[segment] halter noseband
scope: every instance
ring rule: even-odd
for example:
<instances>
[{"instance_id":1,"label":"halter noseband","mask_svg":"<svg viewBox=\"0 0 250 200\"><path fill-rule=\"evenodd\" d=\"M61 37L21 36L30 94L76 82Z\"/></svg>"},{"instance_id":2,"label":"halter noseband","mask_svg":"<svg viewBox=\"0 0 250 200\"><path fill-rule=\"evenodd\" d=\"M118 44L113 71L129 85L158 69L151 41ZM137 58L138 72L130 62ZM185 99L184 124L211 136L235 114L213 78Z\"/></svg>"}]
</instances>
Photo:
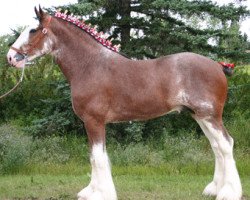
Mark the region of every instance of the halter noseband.
<instances>
[{"instance_id":1,"label":"halter noseband","mask_svg":"<svg viewBox=\"0 0 250 200\"><path fill-rule=\"evenodd\" d=\"M11 49L22 55L22 56L27 57L28 53L32 51L36 46L41 39L46 35L48 31L47 29L49 26L52 18L50 15L47 22L43 27L42 32L43 33L39 35L33 43L29 44L28 44L30 48L26 51L24 51L20 49L16 48L12 46L9 48Z\"/></svg>"}]
</instances>

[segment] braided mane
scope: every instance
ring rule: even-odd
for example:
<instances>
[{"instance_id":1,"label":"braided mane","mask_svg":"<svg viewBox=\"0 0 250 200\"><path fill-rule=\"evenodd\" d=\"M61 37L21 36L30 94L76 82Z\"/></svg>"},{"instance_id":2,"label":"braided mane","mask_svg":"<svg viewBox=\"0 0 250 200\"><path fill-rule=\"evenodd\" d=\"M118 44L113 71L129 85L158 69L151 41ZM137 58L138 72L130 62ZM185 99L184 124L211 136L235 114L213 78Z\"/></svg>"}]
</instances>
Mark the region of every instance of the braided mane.
<instances>
[{"instance_id":1,"label":"braided mane","mask_svg":"<svg viewBox=\"0 0 250 200\"><path fill-rule=\"evenodd\" d=\"M57 18L64 19L62 20L67 21L75 25L81 29L83 30L90 35L98 42L109 49L115 52L119 52L120 45L112 45L112 44L111 40L107 40L102 32L98 32L95 27L92 27L84 22L79 20L78 17L71 15L67 15L65 11L65 13L61 13L60 11L57 11L54 16Z\"/></svg>"}]
</instances>

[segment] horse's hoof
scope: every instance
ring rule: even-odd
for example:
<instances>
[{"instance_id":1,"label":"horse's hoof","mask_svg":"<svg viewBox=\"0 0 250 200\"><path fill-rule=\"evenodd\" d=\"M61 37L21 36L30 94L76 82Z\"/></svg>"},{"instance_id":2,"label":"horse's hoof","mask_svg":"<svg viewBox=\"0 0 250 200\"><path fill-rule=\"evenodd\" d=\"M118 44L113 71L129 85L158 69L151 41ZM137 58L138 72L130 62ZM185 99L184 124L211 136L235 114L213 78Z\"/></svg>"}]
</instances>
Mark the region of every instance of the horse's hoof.
<instances>
[{"instance_id":1,"label":"horse's hoof","mask_svg":"<svg viewBox=\"0 0 250 200\"><path fill-rule=\"evenodd\" d=\"M106 200L101 196L103 195L99 192L93 192L87 196L83 195L85 196L80 196L82 195L78 193L78 194L77 197L78 195L78 200Z\"/></svg>"},{"instance_id":2,"label":"horse's hoof","mask_svg":"<svg viewBox=\"0 0 250 200\"><path fill-rule=\"evenodd\" d=\"M91 186L89 184L88 186L81 190L77 195L78 200L87 200L88 197L92 194L93 190Z\"/></svg>"},{"instance_id":3,"label":"horse's hoof","mask_svg":"<svg viewBox=\"0 0 250 200\"><path fill-rule=\"evenodd\" d=\"M214 182L213 180L212 182L207 185L202 194L206 196L216 196L217 194L217 186Z\"/></svg>"},{"instance_id":4,"label":"horse's hoof","mask_svg":"<svg viewBox=\"0 0 250 200\"><path fill-rule=\"evenodd\" d=\"M219 192L217 196L216 200L241 200L242 198L242 193L240 187L239 189L233 188L231 184L225 184Z\"/></svg>"},{"instance_id":5,"label":"horse's hoof","mask_svg":"<svg viewBox=\"0 0 250 200\"><path fill-rule=\"evenodd\" d=\"M99 190L89 185L78 193L77 196L78 200L117 200L116 192L111 190L105 191Z\"/></svg>"}]
</instances>

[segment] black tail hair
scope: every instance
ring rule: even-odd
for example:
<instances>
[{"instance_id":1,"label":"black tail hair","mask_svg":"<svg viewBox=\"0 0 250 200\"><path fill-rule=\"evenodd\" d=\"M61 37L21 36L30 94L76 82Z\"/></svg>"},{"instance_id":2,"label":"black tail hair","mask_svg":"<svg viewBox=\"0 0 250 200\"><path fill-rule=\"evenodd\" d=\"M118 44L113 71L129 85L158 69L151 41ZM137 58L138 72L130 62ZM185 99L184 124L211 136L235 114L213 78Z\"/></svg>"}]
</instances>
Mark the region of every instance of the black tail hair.
<instances>
[{"instance_id":1,"label":"black tail hair","mask_svg":"<svg viewBox=\"0 0 250 200\"><path fill-rule=\"evenodd\" d=\"M232 68L223 66L223 73L224 71L225 75L230 76L232 76L234 71L234 69Z\"/></svg>"}]
</instances>

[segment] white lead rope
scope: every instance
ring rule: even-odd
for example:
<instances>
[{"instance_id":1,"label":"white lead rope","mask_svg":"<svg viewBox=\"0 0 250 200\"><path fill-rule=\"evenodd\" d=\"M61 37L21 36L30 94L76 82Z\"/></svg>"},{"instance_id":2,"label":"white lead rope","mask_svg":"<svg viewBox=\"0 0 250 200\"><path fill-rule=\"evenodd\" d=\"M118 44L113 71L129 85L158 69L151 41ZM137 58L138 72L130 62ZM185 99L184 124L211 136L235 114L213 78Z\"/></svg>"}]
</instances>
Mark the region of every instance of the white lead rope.
<instances>
[{"instance_id":1,"label":"white lead rope","mask_svg":"<svg viewBox=\"0 0 250 200\"><path fill-rule=\"evenodd\" d=\"M25 66L22 68L22 72L21 77L20 79L14 87L4 94L0 96L0 100L1 99L8 95L15 90L22 81L24 76Z\"/></svg>"}]
</instances>

